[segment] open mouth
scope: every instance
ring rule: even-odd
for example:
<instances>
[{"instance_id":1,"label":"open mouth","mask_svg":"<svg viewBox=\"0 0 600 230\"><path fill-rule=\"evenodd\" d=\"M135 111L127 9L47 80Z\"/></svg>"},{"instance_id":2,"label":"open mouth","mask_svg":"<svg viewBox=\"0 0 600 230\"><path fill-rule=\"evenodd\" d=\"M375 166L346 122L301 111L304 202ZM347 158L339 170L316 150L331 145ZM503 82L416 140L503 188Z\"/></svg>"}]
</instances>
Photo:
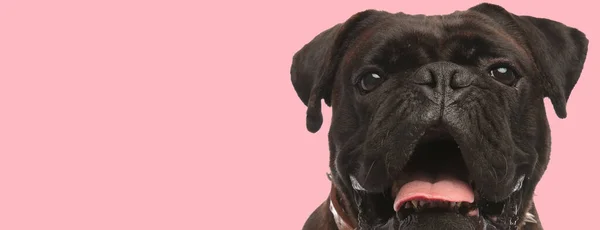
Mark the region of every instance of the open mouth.
<instances>
[{"instance_id":1,"label":"open mouth","mask_svg":"<svg viewBox=\"0 0 600 230\"><path fill-rule=\"evenodd\" d=\"M415 214L438 212L448 212L457 213L467 217L483 217L490 220L494 220L502 213L504 202L496 203L487 202L478 198L476 186L472 179L458 143L454 139L445 129L437 127L431 129L421 138L408 162L403 169L404 178L395 181L390 191L394 199L393 207L397 217L401 220Z\"/></svg>"}]
</instances>

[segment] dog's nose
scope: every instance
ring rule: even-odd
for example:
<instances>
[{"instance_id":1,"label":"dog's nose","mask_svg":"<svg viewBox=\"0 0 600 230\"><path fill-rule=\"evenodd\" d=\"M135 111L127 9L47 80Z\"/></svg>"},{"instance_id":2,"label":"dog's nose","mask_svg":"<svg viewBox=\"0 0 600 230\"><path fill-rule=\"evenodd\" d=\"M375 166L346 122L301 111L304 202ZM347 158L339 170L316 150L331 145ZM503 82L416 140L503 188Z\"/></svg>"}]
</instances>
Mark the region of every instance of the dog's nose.
<instances>
[{"instance_id":1,"label":"dog's nose","mask_svg":"<svg viewBox=\"0 0 600 230\"><path fill-rule=\"evenodd\" d=\"M433 101L437 103L451 104L464 95L468 91L468 87L472 84L475 78L475 74L471 73L468 69L454 63L448 62L434 62L426 65L420 68L415 74L412 79L421 89L425 95Z\"/></svg>"}]
</instances>

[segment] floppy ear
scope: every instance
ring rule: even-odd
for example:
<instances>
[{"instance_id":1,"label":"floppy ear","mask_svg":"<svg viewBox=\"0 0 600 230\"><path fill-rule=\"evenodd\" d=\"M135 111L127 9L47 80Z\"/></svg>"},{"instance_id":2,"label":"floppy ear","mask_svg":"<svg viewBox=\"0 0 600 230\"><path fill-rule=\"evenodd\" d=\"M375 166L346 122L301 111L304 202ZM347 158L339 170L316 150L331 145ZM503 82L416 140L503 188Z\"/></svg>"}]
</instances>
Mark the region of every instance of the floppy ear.
<instances>
[{"instance_id":1,"label":"floppy ear","mask_svg":"<svg viewBox=\"0 0 600 230\"><path fill-rule=\"evenodd\" d=\"M470 9L475 10L487 15L506 26L520 29L520 35L525 39L531 53L541 74L541 81L543 84L544 96L551 99L555 112L559 118L566 118L567 114L566 108L566 104L571 93L575 85L579 79L585 62L588 49L588 40L585 34L577 29L567 26L559 22L543 18L539 18L528 16L518 16L510 13L500 6L484 3Z\"/></svg>"},{"instance_id":2,"label":"floppy ear","mask_svg":"<svg viewBox=\"0 0 600 230\"><path fill-rule=\"evenodd\" d=\"M334 76L337 72L338 66L347 48L347 45L360 28L366 19L373 15L382 12L373 10L367 10L354 15L343 24L338 24L331 28L320 33L294 55L291 67L291 78L293 86L302 102L307 106L307 116L306 121L307 129L311 132L317 132L321 127L323 120L321 109L321 100L324 99L327 105L331 107L331 98Z\"/></svg>"}]
</instances>

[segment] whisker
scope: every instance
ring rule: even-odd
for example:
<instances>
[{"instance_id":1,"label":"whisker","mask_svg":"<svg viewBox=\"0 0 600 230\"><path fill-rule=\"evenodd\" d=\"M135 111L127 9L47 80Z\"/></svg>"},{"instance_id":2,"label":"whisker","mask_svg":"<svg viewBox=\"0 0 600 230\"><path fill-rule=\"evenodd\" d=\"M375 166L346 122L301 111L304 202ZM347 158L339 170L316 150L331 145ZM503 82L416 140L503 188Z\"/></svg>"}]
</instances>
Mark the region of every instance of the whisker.
<instances>
[{"instance_id":1,"label":"whisker","mask_svg":"<svg viewBox=\"0 0 600 230\"><path fill-rule=\"evenodd\" d=\"M377 161L375 160L374 160L371 165L369 169L365 178L365 183L367 182L371 171L373 167L375 162Z\"/></svg>"}]
</instances>

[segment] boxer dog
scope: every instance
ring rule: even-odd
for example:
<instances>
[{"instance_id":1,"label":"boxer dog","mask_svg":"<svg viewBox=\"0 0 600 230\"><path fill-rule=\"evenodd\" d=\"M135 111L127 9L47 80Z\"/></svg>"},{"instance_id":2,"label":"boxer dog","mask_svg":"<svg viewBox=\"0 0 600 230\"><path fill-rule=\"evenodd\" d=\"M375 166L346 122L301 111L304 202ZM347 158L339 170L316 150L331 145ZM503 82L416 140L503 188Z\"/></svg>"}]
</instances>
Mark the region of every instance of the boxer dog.
<instances>
[{"instance_id":1,"label":"boxer dog","mask_svg":"<svg viewBox=\"0 0 600 230\"><path fill-rule=\"evenodd\" d=\"M582 71L589 41L581 31L552 20L512 14L500 6L485 3L447 15L428 16L368 10L355 14L346 21L320 33L294 55L291 67L291 79L298 96L307 107L307 130L317 132L322 125L321 102L333 108L329 136L331 191L327 199L310 216L304 226L305 230L390 229L489 229L543 229L532 198L537 184L546 170L550 154L550 130L544 106L544 98L549 97L558 118L567 117L566 103Z\"/></svg>"}]
</instances>

